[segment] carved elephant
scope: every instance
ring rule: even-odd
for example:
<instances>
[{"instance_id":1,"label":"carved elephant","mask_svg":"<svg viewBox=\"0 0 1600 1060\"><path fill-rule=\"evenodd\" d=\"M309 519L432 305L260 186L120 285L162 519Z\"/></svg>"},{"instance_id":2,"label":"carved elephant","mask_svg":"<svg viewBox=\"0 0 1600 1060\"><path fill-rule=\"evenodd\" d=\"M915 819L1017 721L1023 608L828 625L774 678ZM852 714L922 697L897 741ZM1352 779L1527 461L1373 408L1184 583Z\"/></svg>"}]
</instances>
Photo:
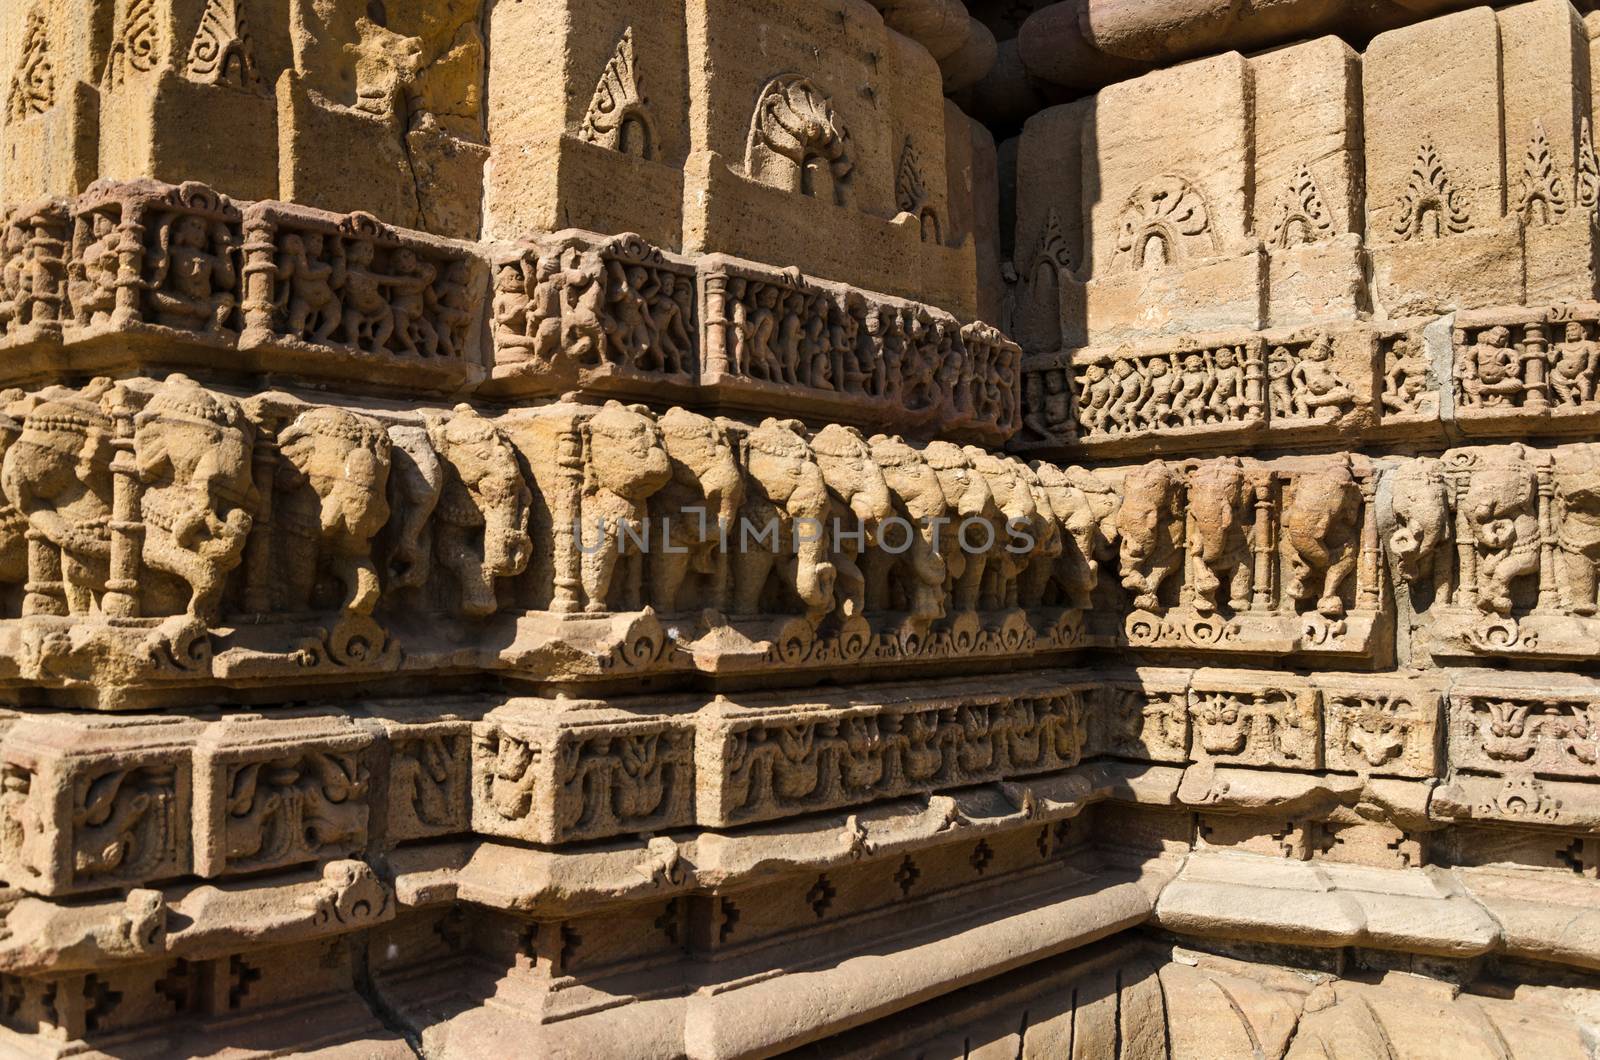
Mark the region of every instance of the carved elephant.
<instances>
[{"instance_id":1,"label":"carved elephant","mask_svg":"<svg viewBox=\"0 0 1600 1060\"><path fill-rule=\"evenodd\" d=\"M876 613L896 610L895 587L905 591L905 609L918 621L930 621L944 616L948 557L941 553L938 520L946 517L947 502L939 474L919 451L897 437L874 435L868 442L874 462L882 472L895 507L895 517L905 519L912 527L911 540L901 556L884 549L882 541L863 558L867 607Z\"/></svg>"},{"instance_id":2,"label":"carved elephant","mask_svg":"<svg viewBox=\"0 0 1600 1060\"><path fill-rule=\"evenodd\" d=\"M532 496L514 446L493 424L463 403L449 416L427 416L427 433L444 471L444 484L434 516L433 542L436 562L453 575L459 588L461 611L474 618L491 614L498 608L495 579L515 576L525 571L533 550L527 527Z\"/></svg>"},{"instance_id":3,"label":"carved elephant","mask_svg":"<svg viewBox=\"0 0 1600 1060\"><path fill-rule=\"evenodd\" d=\"M1597 608L1597 585L1596 566L1600 561L1600 468L1596 467L1597 447L1585 446L1563 452L1557 460L1555 488L1558 584L1565 608L1575 615L1593 616Z\"/></svg>"},{"instance_id":4,"label":"carved elephant","mask_svg":"<svg viewBox=\"0 0 1600 1060\"><path fill-rule=\"evenodd\" d=\"M384 557L384 584L387 592L421 588L429 581L433 567L433 515L445 491L446 467L433 447L425 427L408 425L389 425L388 432L391 444L391 468L389 480L389 506L395 515L385 527L380 540Z\"/></svg>"},{"instance_id":5,"label":"carved elephant","mask_svg":"<svg viewBox=\"0 0 1600 1060\"><path fill-rule=\"evenodd\" d=\"M611 610L635 610L643 606L642 589L645 553L648 548L647 501L671 480L672 470L660 430L653 418L639 406L626 407L612 400L582 425L583 480L581 500L581 579L588 613L601 613Z\"/></svg>"},{"instance_id":6,"label":"carved elephant","mask_svg":"<svg viewBox=\"0 0 1600 1060\"><path fill-rule=\"evenodd\" d=\"M1088 610L1092 605L1092 595L1098 584L1100 557L1116 534L1108 516L1115 511L1114 496L1101 485L1100 504L1069 471L1043 461L1035 461L1031 466L1040 482L1049 511L1062 531L1062 548L1055 561L1042 569L1044 573L1030 589L1026 603L1032 607L1058 600L1065 606L1077 610ZM1088 474L1074 468L1080 478Z\"/></svg>"},{"instance_id":7,"label":"carved elephant","mask_svg":"<svg viewBox=\"0 0 1600 1060\"><path fill-rule=\"evenodd\" d=\"M1472 473L1462 501L1473 535L1477 561L1476 597L1480 611L1509 617L1514 605L1514 590L1518 580L1539 573L1541 539L1536 505L1537 483L1531 470L1519 464L1491 464Z\"/></svg>"},{"instance_id":8,"label":"carved elephant","mask_svg":"<svg viewBox=\"0 0 1600 1060\"><path fill-rule=\"evenodd\" d=\"M745 489L734 442L726 424L674 406L657 420L671 469L671 477L649 501L663 536L651 557L651 604L666 613L680 608L684 585L692 573L709 580L709 592L703 597L710 607L721 612L728 606L729 580L729 548L737 531L737 520Z\"/></svg>"},{"instance_id":9,"label":"carved elephant","mask_svg":"<svg viewBox=\"0 0 1600 1060\"><path fill-rule=\"evenodd\" d=\"M112 476L110 468L113 426L101 403L111 388L110 380L95 379L80 393L61 387L48 387L25 417L21 433L7 451L0 472L0 486L9 504L27 518L33 537L28 546L28 580L31 586L24 602L24 614L85 614L93 610L109 576Z\"/></svg>"},{"instance_id":10,"label":"carved elephant","mask_svg":"<svg viewBox=\"0 0 1600 1060\"><path fill-rule=\"evenodd\" d=\"M390 518L387 490L391 461L391 442L383 427L371 418L334 407L319 407L302 412L278 437L281 456L276 482L278 498L274 505L274 527L281 532L282 584L289 610L305 610L315 602L318 578L324 569L344 588L338 608L347 615L370 615L378 602L380 585L372 553L372 540Z\"/></svg>"},{"instance_id":11,"label":"carved elephant","mask_svg":"<svg viewBox=\"0 0 1600 1060\"><path fill-rule=\"evenodd\" d=\"M1164 613L1165 607L1161 600L1162 586L1183 562L1183 481L1167 464L1158 461L1141 466L1127 475L1123 482L1123 502L1117 516L1116 525L1120 541L1120 563L1123 587L1135 594L1134 607L1154 613Z\"/></svg>"},{"instance_id":12,"label":"carved elephant","mask_svg":"<svg viewBox=\"0 0 1600 1060\"><path fill-rule=\"evenodd\" d=\"M1286 548L1285 597L1296 605L1316 594L1316 610L1326 618L1340 618L1345 612L1343 588L1359 561L1362 493L1346 460L1332 460L1319 469L1297 475L1286 492L1280 529Z\"/></svg>"},{"instance_id":13,"label":"carved elephant","mask_svg":"<svg viewBox=\"0 0 1600 1060\"><path fill-rule=\"evenodd\" d=\"M1252 556L1246 528L1250 517L1252 492L1237 458L1220 458L1200 466L1189 475L1188 506L1191 534L1189 548L1193 561L1190 571L1194 607L1203 612L1217 611L1219 593L1225 583L1228 591L1228 604L1235 612L1249 608L1252 585Z\"/></svg>"},{"instance_id":14,"label":"carved elephant","mask_svg":"<svg viewBox=\"0 0 1600 1060\"><path fill-rule=\"evenodd\" d=\"M176 602L175 610L207 624L214 623L228 576L240 563L258 502L252 464L255 430L237 401L208 391L183 375L169 376L135 420L135 452L139 480L142 485L141 516L144 524L143 561L147 568L177 577L187 588L187 599Z\"/></svg>"},{"instance_id":15,"label":"carved elephant","mask_svg":"<svg viewBox=\"0 0 1600 1060\"><path fill-rule=\"evenodd\" d=\"M850 618L864 613L866 604L866 578L857 560L863 550L876 545L881 522L894 514L893 502L883 471L878 467L868 444L857 429L831 423L813 436L810 443L832 498L825 532L832 546L832 560L837 572L836 588L843 617Z\"/></svg>"},{"instance_id":16,"label":"carved elephant","mask_svg":"<svg viewBox=\"0 0 1600 1060\"><path fill-rule=\"evenodd\" d=\"M987 533L975 527L985 523L995 532L997 549L1004 538L1004 517L999 508L988 477L974 467L969 451L951 443L936 441L925 446L924 457L935 472L944 498L943 511L939 513L948 525L935 539L939 544L947 570L945 593L954 611L977 611L984 606L982 595L994 549L970 547L963 543L963 527L973 530L966 538L973 547L987 544Z\"/></svg>"},{"instance_id":17,"label":"carved elephant","mask_svg":"<svg viewBox=\"0 0 1600 1060\"><path fill-rule=\"evenodd\" d=\"M997 514L991 548L981 550L988 537L958 541L970 562L975 550L987 551L980 606L988 611L1017 607L1019 582L1034 556L1054 557L1060 550L1059 529L1042 518L1026 466L1011 458L998 457L975 445L963 447L975 471L983 477L993 497ZM1028 538L1034 543L1025 555L1007 545L1013 543L1025 545Z\"/></svg>"},{"instance_id":18,"label":"carved elephant","mask_svg":"<svg viewBox=\"0 0 1600 1060\"><path fill-rule=\"evenodd\" d=\"M1395 472L1391 480L1391 502L1393 525L1388 538L1389 549L1396 561L1399 582L1403 585L1414 586L1433 576L1436 586L1442 587L1447 575L1447 563L1441 563L1436 554L1450 544L1452 533L1451 513L1448 488L1433 466L1419 462L1408 464Z\"/></svg>"},{"instance_id":19,"label":"carved elephant","mask_svg":"<svg viewBox=\"0 0 1600 1060\"><path fill-rule=\"evenodd\" d=\"M735 547L735 614L760 615L774 570L781 571L781 591L797 600L807 621L815 627L834 609L836 569L829 557L826 522L831 499L821 470L798 422L768 418L745 435L742 447L747 491L741 514L740 538Z\"/></svg>"}]
</instances>

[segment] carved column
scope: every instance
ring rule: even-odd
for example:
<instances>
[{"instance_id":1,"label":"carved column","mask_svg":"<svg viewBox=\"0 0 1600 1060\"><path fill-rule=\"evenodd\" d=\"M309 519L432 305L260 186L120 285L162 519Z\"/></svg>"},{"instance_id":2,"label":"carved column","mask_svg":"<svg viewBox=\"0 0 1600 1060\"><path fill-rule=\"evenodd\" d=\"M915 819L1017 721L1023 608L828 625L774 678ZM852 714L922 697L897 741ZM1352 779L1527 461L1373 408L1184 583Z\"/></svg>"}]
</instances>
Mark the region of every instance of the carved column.
<instances>
[{"instance_id":1,"label":"carved column","mask_svg":"<svg viewBox=\"0 0 1600 1060\"><path fill-rule=\"evenodd\" d=\"M701 282L703 302L702 325L703 329L701 379L720 374L731 374L733 370L728 357L729 335L727 313L727 275L721 272L710 272L702 275Z\"/></svg>"},{"instance_id":2,"label":"carved column","mask_svg":"<svg viewBox=\"0 0 1600 1060\"><path fill-rule=\"evenodd\" d=\"M65 315L65 282L66 276L67 220L53 203L49 208L41 210L29 220L32 230L27 246L31 276L31 293L30 322L35 325L53 325L52 330L58 330Z\"/></svg>"},{"instance_id":3,"label":"carved column","mask_svg":"<svg viewBox=\"0 0 1600 1060\"><path fill-rule=\"evenodd\" d=\"M1554 468L1547 458L1536 469L1538 489L1538 523L1540 535L1539 589L1535 610L1539 612L1558 612L1562 610L1562 602L1556 575L1557 532L1554 500Z\"/></svg>"},{"instance_id":4,"label":"carved column","mask_svg":"<svg viewBox=\"0 0 1600 1060\"><path fill-rule=\"evenodd\" d=\"M1271 478L1263 477L1255 480L1252 485L1254 495L1255 523L1252 547L1254 565L1251 610L1264 612L1273 610L1274 598L1274 588L1272 584L1272 556L1274 547L1272 527L1272 511Z\"/></svg>"},{"instance_id":5,"label":"carved column","mask_svg":"<svg viewBox=\"0 0 1600 1060\"><path fill-rule=\"evenodd\" d=\"M102 600L103 610L112 618L135 618L139 616L139 585L145 528L141 516L142 485L139 479L135 450L131 394L123 387L116 387L108 397L114 426L111 445L113 452L110 468L113 475L113 493L109 551L109 574Z\"/></svg>"},{"instance_id":6,"label":"carved column","mask_svg":"<svg viewBox=\"0 0 1600 1060\"><path fill-rule=\"evenodd\" d=\"M143 273L146 231L144 222L146 209L142 203L124 203L122 220L119 226L117 291L111 322L114 327L121 328L142 321L144 282Z\"/></svg>"},{"instance_id":7,"label":"carved column","mask_svg":"<svg viewBox=\"0 0 1600 1060\"><path fill-rule=\"evenodd\" d=\"M557 431L556 464L557 489L547 498L552 510L553 554L554 558L552 612L568 614L581 610L581 554L578 535L578 521L582 519L582 494L584 471L583 422L574 415L564 429Z\"/></svg>"},{"instance_id":8,"label":"carved column","mask_svg":"<svg viewBox=\"0 0 1600 1060\"><path fill-rule=\"evenodd\" d=\"M242 310L244 319L244 331L240 339L242 345L255 345L266 341L273 333L275 309L274 297L277 274L275 238L277 225L260 210L252 210L246 216L243 228Z\"/></svg>"},{"instance_id":9,"label":"carved column","mask_svg":"<svg viewBox=\"0 0 1600 1060\"><path fill-rule=\"evenodd\" d=\"M277 433L280 423L276 418L257 423L257 437L252 452L252 475L258 499L252 530L246 543L244 605L246 612L256 615L269 614L274 607L272 556L275 537L274 516L274 486L279 456Z\"/></svg>"},{"instance_id":10,"label":"carved column","mask_svg":"<svg viewBox=\"0 0 1600 1060\"><path fill-rule=\"evenodd\" d=\"M1456 514L1455 538L1458 556L1459 581L1456 590L1455 606L1465 608L1475 607L1477 600L1477 556L1473 531L1470 516L1465 507L1467 484L1471 474L1470 470L1453 472L1449 477L1454 500L1453 506Z\"/></svg>"},{"instance_id":11,"label":"carved column","mask_svg":"<svg viewBox=\"0 0 1600 1060\"><path fill-rule=\"evenodd\" d=\"M1357 571L1356 594L1356 610L1377 612L1381 607L1381 571L1379 537L1375 499L1377 483L1375 476L1369 475L1358 481L1362 497L1362 511L1360 531L1360 555Z\"/></svg>"},{"instance_id":12,"label":"carved column","mask_svg":"<svg viewBox=\"0 0 1600 1060\"><path fill-rule=\"evenodd\" d=\"M1264 344L1258 341L1240 349L1244 363L1245 375L1245 399L1249 412L1247 418L1251 420L1261 420L1265 414L1265 379Z\"/></svg>"},{"instance_id":13,"label":"carved column","mask_svg":"<svg viewBox=\"0 0 1600 1060\"><path fill-rule=\"evenodd\" d=\"M60 551L39 529L30 526L26 532L28 572L22 611L23 616L42 615L65 616L67 608Z\"/></svg>"},{"instance_id":14,"label":"carved column","mask_svg":"<svg viewBox=\"0 0 1600 1060\"><path fill-rule=\"evenodd\" d=\"M1524 351L1523 372L1524 394L1523 406L1528 409L1546 409L1549 404L1546 370L1549 345L1543 323L1535 321L1527 324L1524 330Z\"/></svg>"}]
</instances>

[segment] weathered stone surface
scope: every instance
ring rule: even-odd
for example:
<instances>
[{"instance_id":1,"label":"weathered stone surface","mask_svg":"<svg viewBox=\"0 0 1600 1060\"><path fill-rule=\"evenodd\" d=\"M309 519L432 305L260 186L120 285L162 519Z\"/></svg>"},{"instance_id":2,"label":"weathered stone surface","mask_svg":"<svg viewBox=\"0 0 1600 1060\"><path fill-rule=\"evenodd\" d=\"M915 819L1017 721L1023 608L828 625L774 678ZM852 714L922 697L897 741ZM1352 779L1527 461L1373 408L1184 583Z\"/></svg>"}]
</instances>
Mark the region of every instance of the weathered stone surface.
<instances>
[{"instance_id":1,"label":"weathered stone surface","mask_svg":"<svg viewBox=\"0 0 1600 1060\"><path fill-rule=\"evenodd\" d=\"M1592 132L1600 21L1559 0L1512 5L910 0L383 0L28 0L0 9L0 898L0 1052L28 1055L694 1056L1445 1057L1583 1056L1597 1038L1600 769L1600 304L1594 251L1600 180Z\"/></svg>"}]
</instances>

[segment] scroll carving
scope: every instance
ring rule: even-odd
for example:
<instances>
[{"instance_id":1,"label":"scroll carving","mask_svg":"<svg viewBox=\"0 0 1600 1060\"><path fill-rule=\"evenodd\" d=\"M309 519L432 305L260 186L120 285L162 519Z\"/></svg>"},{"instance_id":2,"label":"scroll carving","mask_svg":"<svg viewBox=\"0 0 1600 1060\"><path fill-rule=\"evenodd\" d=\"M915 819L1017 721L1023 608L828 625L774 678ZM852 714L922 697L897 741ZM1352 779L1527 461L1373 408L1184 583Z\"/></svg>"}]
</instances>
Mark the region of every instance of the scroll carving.
<instances>
[{"instance_id":1,"label":"scroll carving","mask_svg":"<svg viewBox=\"0 0 1600 1060\"><path fill-rule=\"evenodd\" d=\"M1163 269L1189 259L1213 256L1219 250L1206 199L1201 189L1186 178L1176 174L1164 174L1143 184L1131 194L1122 207L1118 221L1115 256L1116 267L1124 273Z\"/></svg>"},{"instance_id":2,"label":"scroll carving","mask_svg":"<svg viewBox=\"0 0 1600 1060\"><path fill-rule=\"evenodd\" d=\"M43 8L37 4L29 12L22 39L21 55L10 83L7 99L6 120L8 124L18 123L32 116L47 113L55 104L56 92L54 66L50 53L48 27Z\"/></svg>"},{"instance_id":3,"label":"scroll carving","mask_svg":"<svg viewBox=\"0 0 1600 1060\"><path fill-rule=\"evenodd\" d=\"M584 140L602 147L648 160L653 159L658 151L658 137L636 60L633 31L631 26L624 31L607 63L585 115L580 135Z\"/></svg>"},{"instance_id":4,"label":"scroll carving","mask_svg":"<svg viewBox=\"0 0 1600 1060\"><path fill-rule=\"evenodd\" d=\"M190 47L184 72L187 78L202 84L219 84L250 91L264 91L264 83L257 68L251 37L243 9L244 0L207 0L196 35Z\"/></svg>"},{"instance_id":5,"label":"scroll carving","mask_svg":"<svg viewBox=\"0 0 1600 1060\"><path fill-rule=\"evenodd\" d=\"M779 189L843 206L848 204L850 181L854 166L849 135L829 96L809 78L791 74L775 78L762 89L756 104L746 150L745 167L751 178Z\"/></svg>"},{"instance_id":6,"label":"scroll carving","mask_svg":"<svg viewBox=\"0 0 1600 1060\"><path fill-rule=\"evenodd\" d=\"M1448 174L1445 166L1430 137L1423 140L1408 178L1407 186L1396 204L1398 213L1393 223L1393 230L1403 241L1443 237L1464 232L1472 227L1469 209Z\"/></svg>"}]
</instances>

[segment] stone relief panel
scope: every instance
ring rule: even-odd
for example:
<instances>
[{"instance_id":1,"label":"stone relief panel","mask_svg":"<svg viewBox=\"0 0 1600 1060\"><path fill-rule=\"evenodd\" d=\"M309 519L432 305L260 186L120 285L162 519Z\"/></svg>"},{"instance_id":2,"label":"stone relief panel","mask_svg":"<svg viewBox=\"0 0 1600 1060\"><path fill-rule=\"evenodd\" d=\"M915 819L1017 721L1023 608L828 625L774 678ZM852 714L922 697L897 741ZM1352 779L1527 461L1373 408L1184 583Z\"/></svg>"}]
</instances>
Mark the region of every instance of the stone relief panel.
<instances>
[{"instance_id":1,"label":"stone relief panel","mask_svg":"<svg viewBox=\"0 0 1600 1060\"><path fill-rule=\"evenodd\" d=\"M1395 482L1390 550L1397 556L1400 582L1418 609L1421 645L1435 657L1591 658L1596 576L1589 545L1589 486L1595 454L1584 444L1542 449L1513 444L1448 450L1441 459L1420 461Z\"/></svg>"},{"instance_id":2,"label":"stone relief panel","mask_svg":"<svg viewBox=\"0 0 1600 1060\"><path fill-rule=\"evenodd\" d=\"M1191 464L1151 463L1128 471L1121 483L1122 505L1116 516L1121 584L1128 602L1119 636L1133 647L1374 656L1385 652L1391 622L1382 587L1375 500L1376 469L1359 459L1341 456L1262 463L1227 457Z\"/></svg>"}]
</instances>

